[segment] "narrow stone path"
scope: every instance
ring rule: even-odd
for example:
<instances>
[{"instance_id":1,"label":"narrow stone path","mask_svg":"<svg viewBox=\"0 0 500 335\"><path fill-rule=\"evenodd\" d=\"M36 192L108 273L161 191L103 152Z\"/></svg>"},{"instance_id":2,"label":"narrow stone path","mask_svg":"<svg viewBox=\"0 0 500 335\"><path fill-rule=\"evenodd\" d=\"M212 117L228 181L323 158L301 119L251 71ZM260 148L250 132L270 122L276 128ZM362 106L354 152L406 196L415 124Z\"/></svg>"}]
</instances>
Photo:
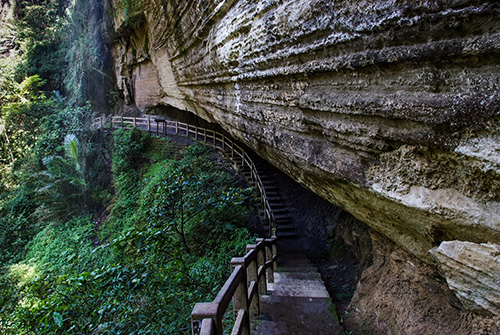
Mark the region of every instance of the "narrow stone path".
<instances>
[{"instance_id":1,"label":"narrow stone path","mask_svg":"<svg viewBox=\"0 0 500 335\"><path fill-rule=\"evenodd\" d=\"M305 254L299 239L293 239L283 238L278 241L279 265L274 284L268 284L268 294L261 296L260 318L253 323L252 335L304 335L327 334L335 335L342 334L342 330L338 323L334 306L325 287L317 268L313 266Z\"/></svg>"},{"instance_id":2,"label":"narrow stone path","mask_svg":"<svg viewBox=\"0 0 500 335\"><path fill-rule=\"evenodd\" d=\"M268 294L261 296L260 305L260 317L252 324L252 335L308 335L325 334L338 335L342 334L342 329L339 325L336 311L317 269L310 261L306 255L297 232L294 226L286 203L282 197L275 181L275 176L263 165L256 163L259 176L264 186L277 226L278 248L278 271L275 275L274 283L268 283Z\"/></svg>"},{"instance_id":3,"label":"narrow stone path","mask_svg":"<svg viewBox=\"0 0 500 335\"><path fill-rule=\"evenodd\" d=\"M256 167L275 219L277 228L276 233L278 240L278 271L275 275L274 283L268 283L267 294L260 297L260 316L252 325L252 335L314 335L318 334L333 335L343 334L341 326L339 325L335 307L332 302L317 269L309 260L301 244L300 237L295 228L285 202L281 196L273 175L263 165L256 163ZM245 179L252 185L251 172L239 166ZM260 208L261 222L267 224L262 217L262 210Z\"/></svg>"}]
</instances>

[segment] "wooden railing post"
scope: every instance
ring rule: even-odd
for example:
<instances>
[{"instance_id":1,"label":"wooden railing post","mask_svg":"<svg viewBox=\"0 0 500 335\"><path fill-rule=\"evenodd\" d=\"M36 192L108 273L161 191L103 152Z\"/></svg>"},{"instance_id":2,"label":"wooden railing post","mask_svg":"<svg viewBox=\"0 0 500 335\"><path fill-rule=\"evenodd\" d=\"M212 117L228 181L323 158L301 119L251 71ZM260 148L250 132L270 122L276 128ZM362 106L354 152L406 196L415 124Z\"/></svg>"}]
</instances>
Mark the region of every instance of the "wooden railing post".
<instances>
[{"instance_id":1,"label":"wooden railing post","mask_svg":"<svg viewBox=\"0 0 500 335\"><path fill-rule=\"evenodd\" d=\"M214 303L196 303L191 314L192 335L222 335L222 326L218 320L218 304ZM201 330L204 329L204 332Z\"/></svg>"},{"instance_id":2,"label":"wooden railing post","mask_svg":"<svg viewBox=\"0 0 500 335\"><path fill-rule=\"evenodd\" d=\"M242 335L250 335L250 323L248 305L249 307L248 299L248 295L247 278L244 258L232 258L231 263L231 271L232 273L237 266L243 266L243 277L239 283L237 288L233 296L233 303L234 315L235 319L243 317L242 322Z\"/></svg>"},{"instance_id":3,"label":"wooden railing post","mask_svg":"<svg viewBox=\"0 0 500 335\"><path fill-rule=\"evenodd\" d=\"M272 237L276 237L277 231L277 227L276 223L270 212L267 217L268 217L269 227L269 236Z\"/></svg>"},{"instance_id":4,"label":"wooden railing post","mask_svg":"<svg viewBox=\"0 0 500 335\"><path fill-rule=\"evenodd\" d=\"M265 251L262 238L257 238L256 241L257 260L258 274L258 282L259 294L263 295L267 294L266 272L265 269Z\"/></svg>"},{"instance_id":5,"label":"wooden railing post","mask_svg":"<svg viewBox=\"0 0 500 335\"><path fill-rule=\"evenodd\" d=\"M258 285L258 281L257 256L256 245L246 245L247 254L251 251L253 256L251 259L247 267L247 278L249 285L249 292L251 287ZM260 296L258 291L250 297L250 305L249 310L250 316L256 318L260 313Z\"/></svg>"},{"instance_id":6,"label":"wooden railing post","mask_svg":"<svg viewBox=\"0 0 500 335\"><path fill-rule=\"evenodd\" d=\"M152 131L151 130L151 119L148 117L147 121L148 119L148 132Z\"/></svg>"},{"instance_id":7,"label":"wooden railing post","mask_svg":"<svg viewBox=\"0 0 500 335\"><path fill-rule=\"evenodd\" d=\"M267 267L267 282L270 283L274 283L274 271L273 256L272 245L273 241L270 239L265 239L265 247L266 259L266 263L270 262L271 265Z\"/></svg>"},{"instance_id":8,"label":"wooden railing post","mask_svg":"<svg viewBox=\"0 0 500 335\"><path fill-rule=\"evenodd\" d=\"M275 236L271 236L272 246L272 250L273 268L274 272L277 272L277 267L278 269L277 262L278 253L277 248L277 237Z\"/></svg>"}]
</instances>

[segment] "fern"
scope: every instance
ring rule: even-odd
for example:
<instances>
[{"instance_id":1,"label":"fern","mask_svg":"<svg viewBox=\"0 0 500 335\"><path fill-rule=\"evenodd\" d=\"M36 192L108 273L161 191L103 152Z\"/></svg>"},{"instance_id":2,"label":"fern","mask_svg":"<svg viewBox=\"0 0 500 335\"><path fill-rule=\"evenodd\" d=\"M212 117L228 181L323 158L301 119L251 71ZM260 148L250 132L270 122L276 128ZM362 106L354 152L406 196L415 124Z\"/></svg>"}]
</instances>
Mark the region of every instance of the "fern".
<instances>
[{"instance_id":1,"label":"fern","mask_svg":"<svg viewBox=\"0 0 500 335\"><path fill-rule=\"evenodd\" d=\"M67 134L64 140L64 145L65 149L66 157L74 162L75 166L78 171L81 171L81 166L79 162L79 151L78 153L79 142L75 134Z\"/></svg>"}]
</instances>

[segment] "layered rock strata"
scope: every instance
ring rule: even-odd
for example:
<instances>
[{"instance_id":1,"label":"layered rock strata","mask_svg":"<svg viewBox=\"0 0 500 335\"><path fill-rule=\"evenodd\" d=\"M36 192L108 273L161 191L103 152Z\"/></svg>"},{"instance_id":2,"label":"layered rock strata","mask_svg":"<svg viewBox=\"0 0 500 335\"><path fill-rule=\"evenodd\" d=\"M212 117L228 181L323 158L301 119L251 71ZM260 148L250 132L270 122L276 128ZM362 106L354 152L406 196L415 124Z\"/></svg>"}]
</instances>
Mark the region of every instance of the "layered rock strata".
<instances>
[{"instance_id":1,"label":"layered rock strata","mask_svg":"<svg viewBox=\"0 0 500 335\"><path fill-rule=\"evenodd\" d=\"M143 0L132 10L123 10L123 1L114 0L116 40L114 54L118 83L128 104L147 110L163 105L176 107L220 124L224 129L303 185L333 203L340 206L423 262L435 265L435 259L429 251L447 241L500 244L500 5L499 1L459 0L434 1L428 0L327 1L323 0ZM490 266L479 257L475 266L487 272ZM474 306L496 314L498 309L486 306Z\"/></svg>"},{"instance_id":2,"label":"layered rock strata","mask_svg":"<svg viewBox=\"0 0 500 335\"><path fill-rule=\"evenodd\" d=\"M500 327L500 318L487 315L483 313L471 313L463 309L461 303L454 294L447 289L447 282L441 279L439 271L434 267L420 261L377 233L372 233L372 239L374 254L373 264L363 274L359 282L348 312L342 316L344 325L355 334L386 335L402 334L409 335L437 334L444 335L481 335L498 334ZM446 270L446 274L452 274L454 282L462 282L461 288L470 288L475 286L474 281L483 281L488 275L484 274L478 278L466 275L477 271L470 269L470 263L464 267L454 267L453 271ZM444 253L452 258L461 247L455 248L455 252L449 254L450 248L447 247L437 253ZM487 289L482 297L489 297L492 292ZM450 259L445 263L450 264L454 262ZM458 274L463 271L467 273ZM494 272L489 274L495 276Z\"/></svg>"},{"instance_id":3,"label":"layered rock strata","mask_svg":"<svg viewBox=\"0 0 500 335\"><path fill-rule=\"evenodd\" d=\"M481 311L485 310L500 316L500 245L490 244L480 244L468 242L454 241L448 241L441 243L440 247L433 250L433 254L437 257L442 270L444 272L448 285L457 295L464 304L471 309Z\"/></svg>"}]
</instances>

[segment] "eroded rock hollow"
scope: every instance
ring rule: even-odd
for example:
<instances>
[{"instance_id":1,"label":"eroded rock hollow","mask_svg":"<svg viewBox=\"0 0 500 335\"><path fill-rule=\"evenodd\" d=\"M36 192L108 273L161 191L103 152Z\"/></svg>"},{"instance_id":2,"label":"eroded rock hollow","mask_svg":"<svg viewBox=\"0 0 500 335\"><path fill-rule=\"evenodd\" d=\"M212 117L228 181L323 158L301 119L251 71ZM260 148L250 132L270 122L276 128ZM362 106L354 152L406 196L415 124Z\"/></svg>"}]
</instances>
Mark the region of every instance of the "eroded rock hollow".
<instances>
[{"instance_id":1,"label":"eroded rock hollow","mask_svg":"<svg viewBox=\"0 0 500 335\"><path fill-rule=\"evenodd\" d=\"M496 0L378 0L374 1L344 0L153 0L133 1L125 8L122 1L114 0L114 56L119 87L127 104L141 111L149 111L159 106L172 106L215 122L305 187L349 212L424 266L436 268L465 309L487 316L500 316L500 175L500 3Z\"/></svg>"}]
</instances>

